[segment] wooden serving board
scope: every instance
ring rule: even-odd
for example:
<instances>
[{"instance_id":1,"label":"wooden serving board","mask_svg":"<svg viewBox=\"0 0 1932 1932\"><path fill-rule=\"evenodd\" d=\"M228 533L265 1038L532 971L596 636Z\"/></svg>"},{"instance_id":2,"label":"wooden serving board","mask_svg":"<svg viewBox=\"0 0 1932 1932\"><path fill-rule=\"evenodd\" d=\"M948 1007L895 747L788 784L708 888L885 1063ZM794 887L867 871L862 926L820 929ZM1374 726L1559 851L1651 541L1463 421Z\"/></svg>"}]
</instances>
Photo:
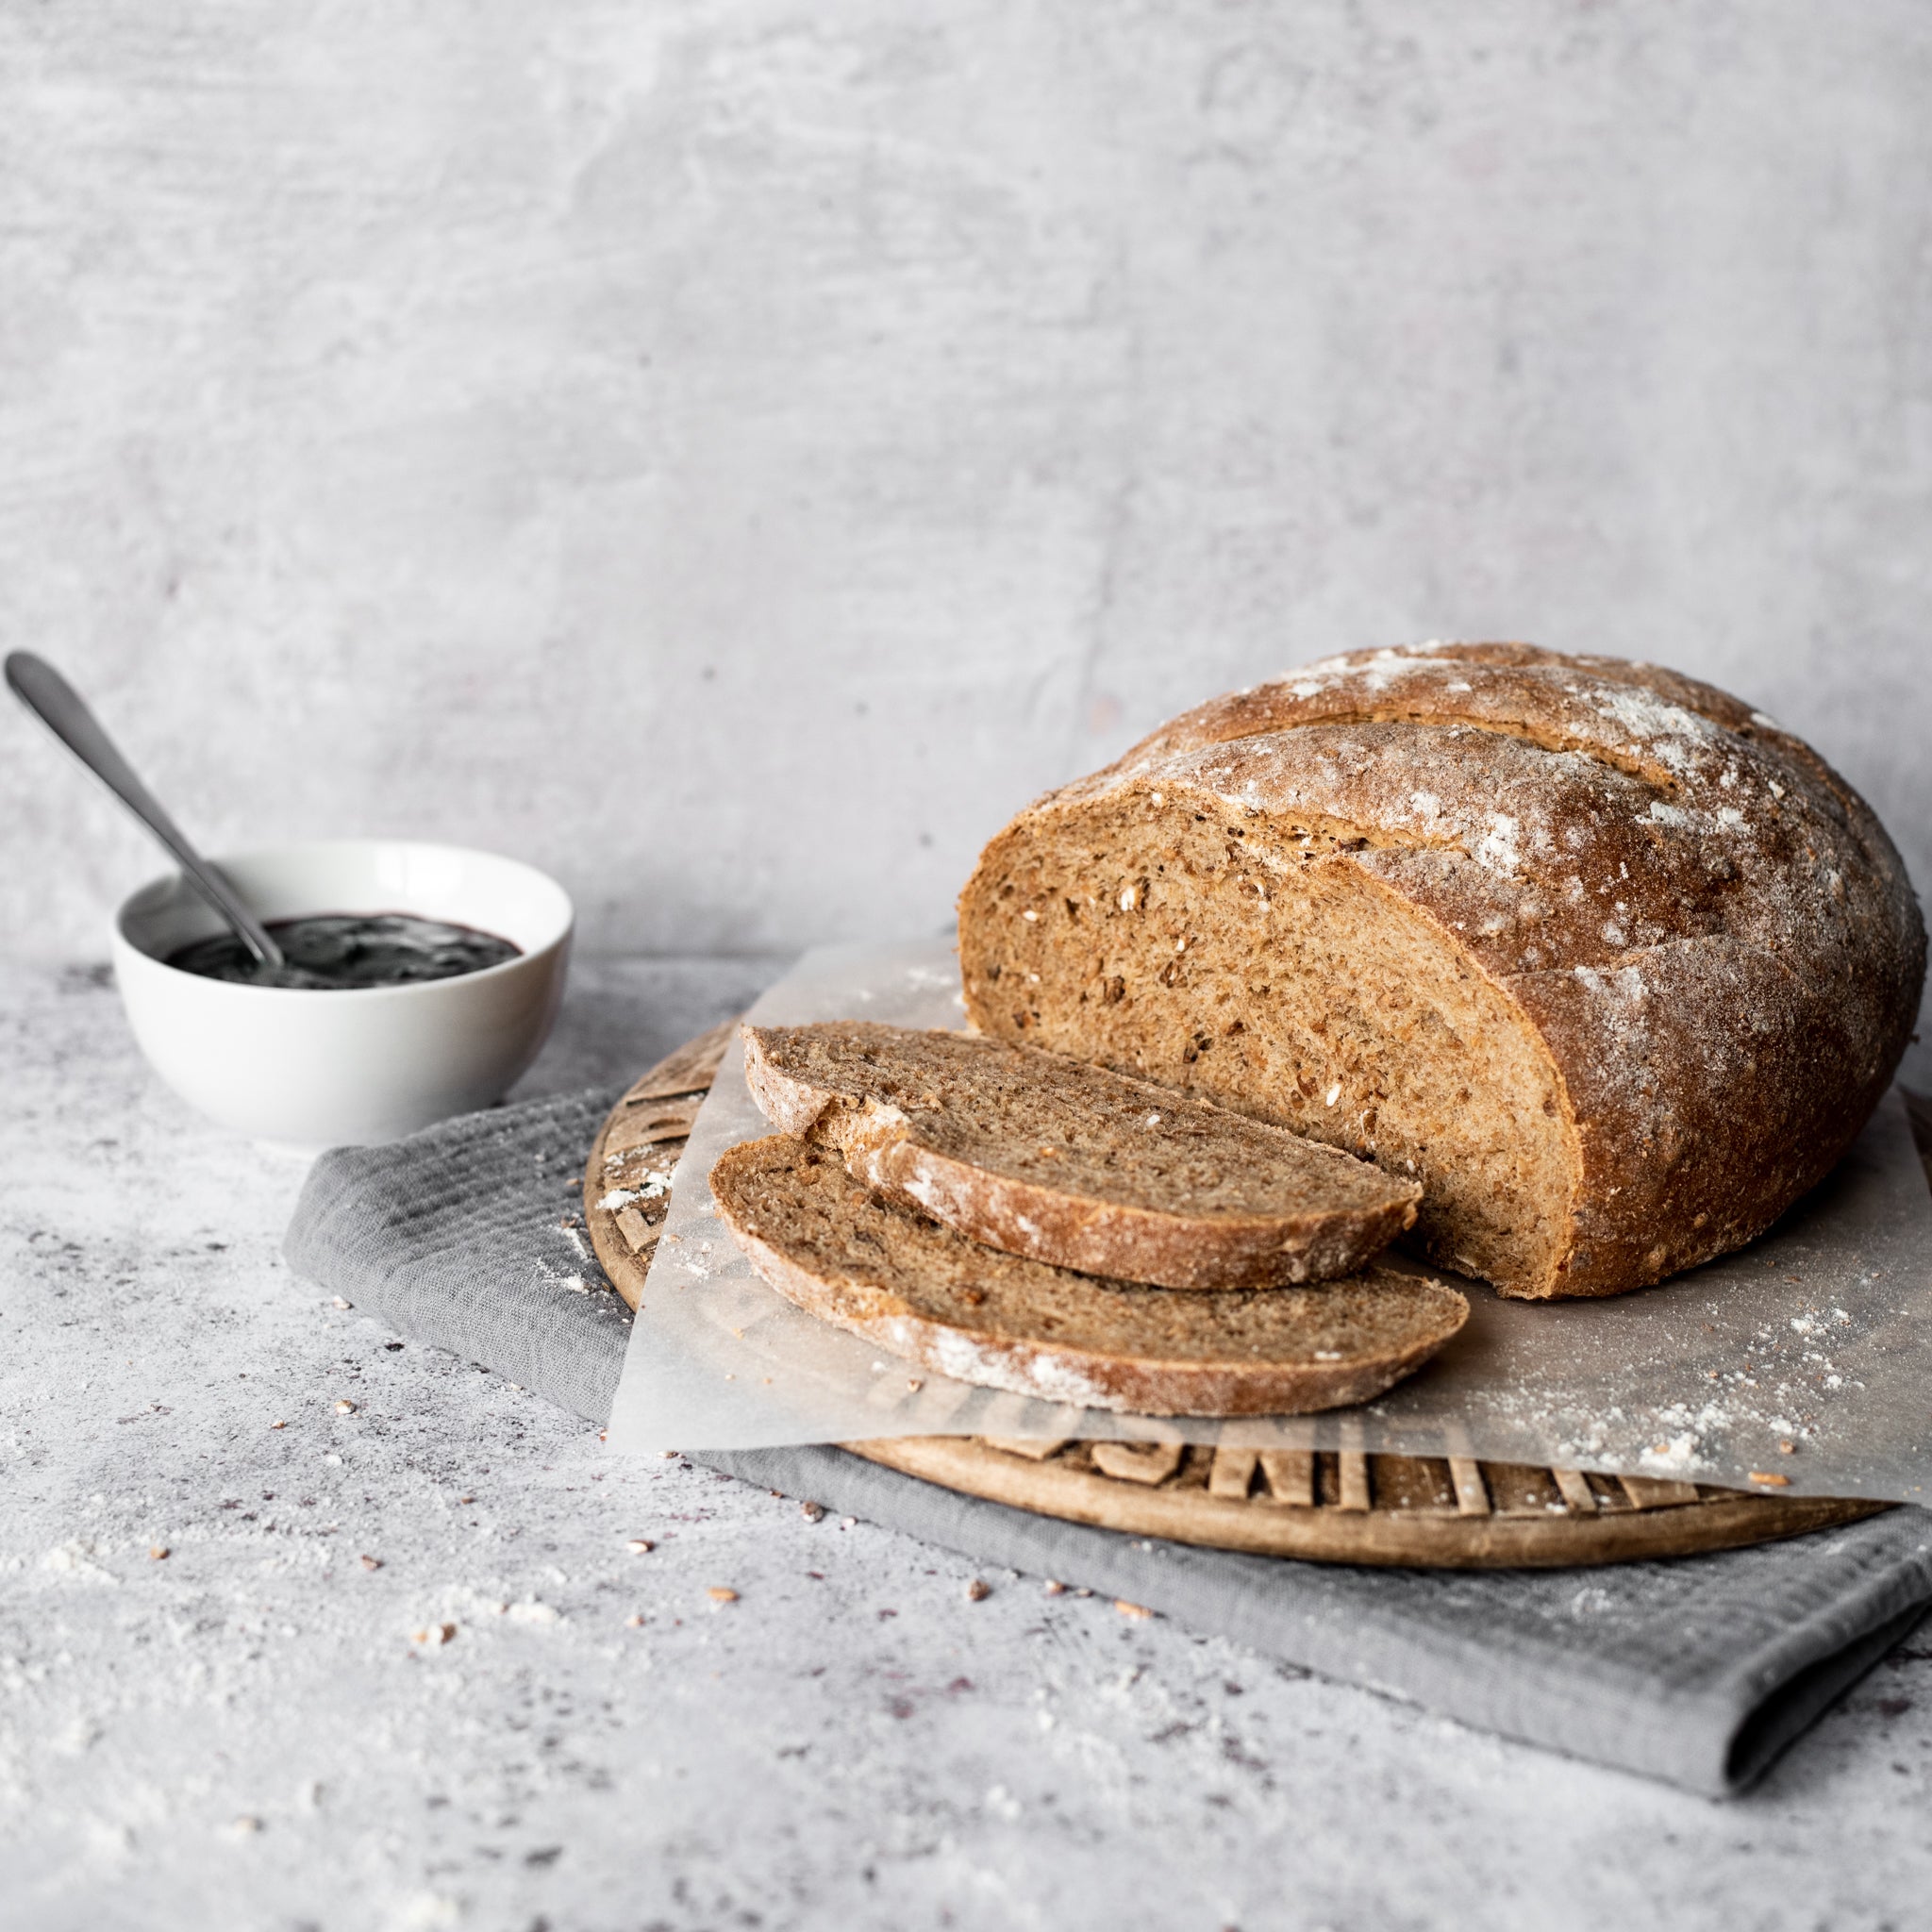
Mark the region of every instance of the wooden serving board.
<instances>
[{"instance_id":1,"label":"wooden serving board","mask_svg":"<svg viewBox=\"0 0 1932 1932\"><path fill-rule=\"evenodd\" d=\"M1860 1499L1781 1498L1699 1485L1492 1462L1344 1452L1267 1451L1095 1441L1029 1441L944 1436L866 1441L841 1445L853 1454L946 1488L1065 1520L1187 1543L1320 1561L1442 1568L1554 1568L1680 1556L1772 1541L1872 1515L1890 1506ZM584 1217L597 1258L619 1293L635 1310L668 1208L670 1176L738 1022L728 1022L685 1045L640 1077L608 1116L590 1154L583 1188ZM614 1212L599 1205L614 1190L641 1195Z\"/></svg>"}]
</instances>

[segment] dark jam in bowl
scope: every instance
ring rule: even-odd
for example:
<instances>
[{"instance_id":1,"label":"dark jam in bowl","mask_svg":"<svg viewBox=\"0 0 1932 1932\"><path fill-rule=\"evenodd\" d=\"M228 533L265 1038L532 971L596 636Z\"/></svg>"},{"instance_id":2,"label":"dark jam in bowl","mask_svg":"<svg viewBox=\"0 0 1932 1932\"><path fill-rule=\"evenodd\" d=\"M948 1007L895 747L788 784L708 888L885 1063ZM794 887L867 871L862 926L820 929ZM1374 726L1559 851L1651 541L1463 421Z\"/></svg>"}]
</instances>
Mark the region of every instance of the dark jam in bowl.
<instances>
[{"instance_id":1,"label":"dark jam in bowl","mask_svg":"<svg viewBox=\"0 0 1932 1932\"><path fill-rule=\"evenodd\" d=\"M283 972L271 972L259 967L237 935L227 931L189 944L167 957L168 965L197 974L238 983L306 990L356 990L433 981L478 972L520 956L518 948L503 939L469 927L396 913L368 915L324 915L267 923L266 930L281 948L287 963Z\"/></svg>"}]
</instances>

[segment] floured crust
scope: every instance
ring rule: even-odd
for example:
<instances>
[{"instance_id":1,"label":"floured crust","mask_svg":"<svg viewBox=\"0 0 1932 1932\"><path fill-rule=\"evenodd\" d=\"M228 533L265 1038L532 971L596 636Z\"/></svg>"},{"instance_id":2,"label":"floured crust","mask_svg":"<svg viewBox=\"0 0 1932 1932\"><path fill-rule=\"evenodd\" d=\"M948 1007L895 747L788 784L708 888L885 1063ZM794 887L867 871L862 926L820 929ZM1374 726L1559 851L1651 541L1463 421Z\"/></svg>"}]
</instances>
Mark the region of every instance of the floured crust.
<instances>
[{"instance_id":1,"label":"floured crust","mask_svg":"<svg viewBox=\"0 0 1932 1932\"><path fill-rule=\"evenodd\" d=\"M1191 1291L1293 1284L1350 1274L1413 1223L1420 1187L1336 1150L1174 1091L1056 1055L977 1037L837 1021L802 1027L744 1027L746 1083L773 1125L834 1145L858 1178L985 1244L1068 1269Z\"/></svg>"},{"instance_id":2,"label":"floured crust","mask_svg":"<svg viewBox=\"0 0 1932 1932\"><path fill-rule=\"evenodd\" d=\"M1119 1064L1109 1007L1144 991L1100 977L1109 920L1146 915L1163 882L1103 880L1075 915L1014 926L1026 880L1074 865L1091 826L1121 819L1227 828L1263 908L1341 880L1406 909L1416 945L1512 1016L1539 1067L1513 1077L1548 1086L1562 1198L1534 1258L1484 1269L1507 1293L1610 1294L1663 1277L1751 1240L1837 1162L1890 1082L1912 1028L1925 965L1924 927L1897 852L1863 800L1809 748L1731 696L1656 667L1502 645L1443 645L1337 658L1186 713L1104 771L1041 800L991 842L960 902L961 958L969 1015L987 1033ZM1255 1041L1225 1042L1226 1013L1202 1008L1199 1063L1137 1069L1358 1150L1375 1152L1374 1066L1327 1120L1307 1120L1229 1073ZM1425 1202L1422 1228L1446 1260L1456 1245ZM1162 994L1186 1013L1188 967L1168 974Z\"/></svg>"},{"instance_id":3,"label":"floured crust","mask_svg":"<svg viewBox=\"0 0 1932 1932\"><path fill-rule=\"evenodd\" d=\"M1313 1288L1182 1292L1091 1277L983 1247L904 1205L871 1192L832 1152L786 1135L734 1145L714 1162L709 1184L718 1214L764 1279L797 1306L903 1358L958 1379L1066 1404L1142 1413L1219 1416L1307 1412L1366 1401L1419 1368L1467 1321L1466 1299L1432 1277L1378 1264L1351 1278Z\"/></svg>"}]
</instances>

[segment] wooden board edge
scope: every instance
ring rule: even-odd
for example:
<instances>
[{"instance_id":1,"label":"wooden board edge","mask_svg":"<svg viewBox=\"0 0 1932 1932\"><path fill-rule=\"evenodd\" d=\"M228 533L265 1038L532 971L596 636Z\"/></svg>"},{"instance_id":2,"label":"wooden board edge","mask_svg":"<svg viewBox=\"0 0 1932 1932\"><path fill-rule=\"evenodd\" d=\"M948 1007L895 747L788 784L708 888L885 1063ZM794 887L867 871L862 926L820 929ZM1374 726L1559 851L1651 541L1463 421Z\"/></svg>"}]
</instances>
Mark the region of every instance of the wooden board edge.
<instances>
[{"instance_id":1,"label":"wooden board edge","mask_svg":"<svg viewBox=\"0 0 1932 1932\"><path fill-rule=\"evenodd\" d=\"M601 1205L608 1191L605 1153L611 1133L634 1108L656 1101L708 1092L720 1062L744 1019L739 1013L677 1046L634 1081L606 1115L590 1150L581 1184L582 1215L593 1255L609 1283L634 1314L639 1308L656 1245L642 1258L634 1254L617 1224L615 1213ZM684 1142L665 1141L666 1152L675 1144L681 1154Z\"/></svg>"},{"instance_id":2,"label":"wooden board edge","mask_svg":"<svg viewBox=\"0 0 1932 1932\"><path fill-rule=\"evenodd\" d=\"M639 1265L616 1226L614 1214L599 1206L605 1191L604 1150L607 1137L621 1109L615 1109L606 1119L593 1142L584 1173L582 1215L594 1257L614 1290L635 1314L640 1305L649 1264Z\"/></svg>"},{"instance_id":3,"label":"wooden board edge","mask_svg":"<svg viewBox=\"0 0 1932 1932\"><path fill-rule=\"evenodd\" d=\"M1368 1565L1468 1569L1566 1568L1695 1554L1777 1540L1868 1517L1892 1506L1862 1499L1766 1498L1747 1495L1674 1509L1585 1517L1512 1518L1282 1508L1216 1498L1198 1489L1178 1491L1133 1487L1085 1473L1002 1457L965 1438L879 1439L839 1445L864 1459L985 1499L1123 1533L1246 1553Z\"/></svg>"}]
</instances>

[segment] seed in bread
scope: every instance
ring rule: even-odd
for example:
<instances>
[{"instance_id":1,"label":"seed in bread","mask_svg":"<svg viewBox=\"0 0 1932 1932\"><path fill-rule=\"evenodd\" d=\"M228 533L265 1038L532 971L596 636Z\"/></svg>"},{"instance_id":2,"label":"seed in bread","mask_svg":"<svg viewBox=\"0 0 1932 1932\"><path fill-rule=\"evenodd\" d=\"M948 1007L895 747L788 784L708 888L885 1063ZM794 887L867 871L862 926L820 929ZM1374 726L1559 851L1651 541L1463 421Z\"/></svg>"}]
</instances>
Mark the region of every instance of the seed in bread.
<instances>
[{"instance_id":1,"label":"seed in bread","mask_svg":"<svg viewBox=\"0 0 1932 1932\"><path fill-rule=\"evenodd\" d=\"M1324 1145L1182 1093L1058 1055L974 1036L854 1022L743 1028L747 1085L774 1126L836 1146L853 1174L982 1243L1076 1271L1187 1291L1286 1285L1350 1274L1414 1222L1421 1186Z\"/></svg>"},{"instance_id":2,"label":"seed in bread","mask_svg":"<svg viewBox=\"0 0 1932 1932\"><path fill-rule=\"evenodd\" d=\"M1900 857L1870 808L1810 748L1723 691L1654 666L1488 643L1340 657L1185 714L1106 770L1040 800L991 841L959 903L960 953L968 1016L988 1034L1095 1060L1353 1150L1425 1184L1416 1234L1434 1257L1523 1297L1614 1293L1662 1278L1752 1240L1839 1160L1890 1080L1913 1025L1925 967L1925 931Z\"/></svg>"},{"instance_id":3,"label":"seed in bread","mask_svg":"<svg viewBox=\"0 0 1932 1932\"><path fill-rule=\"evenodd\" d=\"M1348 1279L1307 1288L1181 1291L1095 1278L990 1248L865 1187L832 1149L783 1134L735 1145L714 1162L709 1183L716 1211L763 1278L794 1304L894 1355L961 1380L1066 1404L1142 1413L1216 1416L1307 1412L1365 1401L1417 1369L1456 1334L1469 1314L1464 1296L1432 1278L1378 1262Z\"/></svg>"}]
</instances>

